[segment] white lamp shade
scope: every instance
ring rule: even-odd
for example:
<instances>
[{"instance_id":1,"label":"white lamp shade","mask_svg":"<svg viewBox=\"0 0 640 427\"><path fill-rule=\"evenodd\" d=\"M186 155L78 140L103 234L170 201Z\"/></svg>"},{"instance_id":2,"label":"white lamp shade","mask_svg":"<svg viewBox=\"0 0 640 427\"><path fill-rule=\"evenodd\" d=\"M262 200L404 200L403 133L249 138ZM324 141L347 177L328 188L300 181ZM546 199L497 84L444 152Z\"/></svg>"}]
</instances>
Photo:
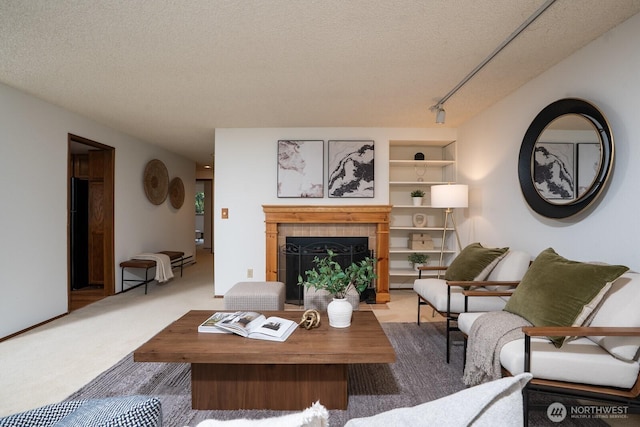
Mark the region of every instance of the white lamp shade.
<instances>
[{"instance_id":1,"label":"white lamp shade","mask_svg":"<svg viewBox=\"0 0 640 427\"><path fill-rule=\"evenodd\" d=\"M464 208L468 207L468 186L459 184L449 184L447 185L437 185L431 186L431 206L437 208Z\"/></svg>"}]
</instances>

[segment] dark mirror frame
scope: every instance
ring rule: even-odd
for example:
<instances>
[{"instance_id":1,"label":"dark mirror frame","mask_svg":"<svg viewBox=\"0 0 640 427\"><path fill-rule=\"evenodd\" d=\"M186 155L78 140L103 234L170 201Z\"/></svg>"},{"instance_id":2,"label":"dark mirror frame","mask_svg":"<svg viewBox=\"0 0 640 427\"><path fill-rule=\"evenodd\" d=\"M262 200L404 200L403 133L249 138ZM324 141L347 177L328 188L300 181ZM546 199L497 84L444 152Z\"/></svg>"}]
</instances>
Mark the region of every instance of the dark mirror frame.
<instances>
[{"instance_id":1,"label":"dark mirror frame","mask_svg":"<svg viewBox=\"0 0 640 427\"><path fill-rule=\"evenodd\" d=\"M594 202L605 186L613 166L614 152L614 144L611 129L604 115L593 105L585 100L574 98L566 98L554 102L543 109L535 118L524 135L520 150L518 164L518 175L522 192L529 206L540 215L550 218L566 218L581 212ZM547 126L557 118L568 114L576 114L591 122L599 134L601 147L602 160L591 187L581 196L573 202L565 204L553 204L541 196L536 189L533 177L534 148L540 136Z\"/></svg>"}]
</instances>

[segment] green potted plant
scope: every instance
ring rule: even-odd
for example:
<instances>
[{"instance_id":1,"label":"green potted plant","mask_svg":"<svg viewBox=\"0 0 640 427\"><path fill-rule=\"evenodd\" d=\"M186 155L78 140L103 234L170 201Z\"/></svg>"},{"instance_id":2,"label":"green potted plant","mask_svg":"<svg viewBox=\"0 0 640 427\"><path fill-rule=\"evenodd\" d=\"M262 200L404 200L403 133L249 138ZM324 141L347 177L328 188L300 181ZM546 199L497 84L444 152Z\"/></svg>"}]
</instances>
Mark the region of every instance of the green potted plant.
<instances>
[{"instance_id":1,"label":"green potted plant","mask_svg":"<svg viewBox=\"0 0 640 427\"><path fill-rule=\"evenodd\" d=\"M349 289L353 287L360 293L365 290L368 286L377 276L374 271L374 260L368 257L358 262L354 262L344 269L335 259L336 254L329 249L326 257L320 258L316 256L313 261L316 267L305 272L306 280L300 274L298 277L298 285L304 285L307 289L311 287L329 292L333 297L327 308L330 325L336 327L346 327L350 325L353 306L345 299Z\"/></svg>"},{"instance_id":2,"label":"green potted plant","mask_svg":"<svg viewBox=\"0 0 640 427\"><path fill-rule=\"evenodd\" d=\"M415 189L417 190L414 190L410 193L413 201L413 206L418 206L422 205L422 199L425 195L424 191L420 189Z\"/></svg>"},{"instance_id":3,"label":"green potted plant","mask_svg":"<svg viewBox=\"0 0 640 427\"><path fill-rule=\"evenodd\" d=\"M418 267L426 262L428 258L428 255L423 253L411 253L408 257L408 261L411 263L413 268L417 270L417 266Z\"/></svg>"}]
</instances>

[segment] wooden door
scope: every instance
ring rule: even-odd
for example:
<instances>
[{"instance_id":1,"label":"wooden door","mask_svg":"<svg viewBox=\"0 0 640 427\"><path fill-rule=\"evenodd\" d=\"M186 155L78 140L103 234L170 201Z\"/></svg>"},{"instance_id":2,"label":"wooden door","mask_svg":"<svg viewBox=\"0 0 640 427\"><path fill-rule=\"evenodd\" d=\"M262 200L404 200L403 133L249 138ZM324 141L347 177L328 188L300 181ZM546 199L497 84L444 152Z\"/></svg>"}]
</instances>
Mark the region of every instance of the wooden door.
<instances>
[{"instance_id":1,"label":"wooden door","mask_svg":"<svg viewBox=\"0 0 640 427\"><path fill-rule=\"evenodd\" d=\"M104 182L104 151L99 150L89 151L89 283L99 285L104 285L105 227L105 208L104 199L105 195Z\"/></svg>"}]
</instances>

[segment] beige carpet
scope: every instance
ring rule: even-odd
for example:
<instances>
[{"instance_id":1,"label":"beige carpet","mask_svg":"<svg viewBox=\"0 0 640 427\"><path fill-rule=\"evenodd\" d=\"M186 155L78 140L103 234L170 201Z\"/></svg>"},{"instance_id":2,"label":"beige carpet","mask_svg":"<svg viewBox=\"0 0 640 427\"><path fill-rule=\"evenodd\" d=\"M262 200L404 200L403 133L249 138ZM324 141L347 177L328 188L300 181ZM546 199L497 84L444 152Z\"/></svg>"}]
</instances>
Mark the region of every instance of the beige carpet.
<instances>
[{"instance_id":1,"label":"beige carpet","mask_svg":"<svg viewBox=\"0 0 640 427\"><path fill-rule=\"evenodd\" d=\"M205 250L198 250L195 264L185 268L183 278L178 276L164 285L151 284L147 296L142 287L101 300L54 321L13 338L0 343L0 417L62 400L112 366L167 325L191 309L219 310L223 308L223 299L214 297L213 274L213 255ZM372 309L381 322L415 322L417 299L411 290L393 290L391 295L392 301L385 305L362 305L362 309ZM423 310L423 321L443 320L432 316L429 310ZM294 305L286 309L298 309Z\"/></svg>"}]
</instances>

